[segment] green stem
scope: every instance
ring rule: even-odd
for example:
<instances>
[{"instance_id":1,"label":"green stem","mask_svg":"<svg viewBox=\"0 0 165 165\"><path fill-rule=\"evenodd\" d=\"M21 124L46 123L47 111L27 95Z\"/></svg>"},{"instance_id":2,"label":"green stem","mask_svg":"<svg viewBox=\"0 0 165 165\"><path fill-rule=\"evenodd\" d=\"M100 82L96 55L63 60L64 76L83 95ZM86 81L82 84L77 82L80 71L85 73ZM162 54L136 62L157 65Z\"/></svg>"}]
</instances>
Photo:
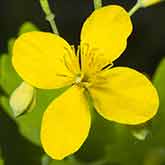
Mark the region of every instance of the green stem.
<instances>
[{"instance_id":1,"label":"green stem","mask_svg":"<svg viewBox=\"0 0 165 165\"><path fill-rule=\"evenodd\" d=\"M50 164L52 160L49 156L45 154L42 158L41 163L41 165L49 165Z\"/></svg>"},{"instance_id":2,"label":"green stem","mask_svg":"<svg viewBox=\"0 0 165 165\"><path fill-rule=\"evenodd\" d=\"M137 2L129 12L129 15L132 16L135 12L141 8L141 4L140 1L137 1Z\"/></svg>"},{"instance_id":3,"label":"green stem","mask_svg":"<svg viewBox=\"0 0 165 165\"><path fill-rule=\"evenodd\" d=\"M102 7L102 0L94 0L94 8L97 9L101 7Z\"/></svg>"},{"instance_id":4,"label":"green stem","mask_svg":"<svg viewBox=\"0 0 165 165\"><path fill-rule=\"evenodd\" d=\"M48 0L40 0L40 4L42 9L44 12L46 16L46 20L50 23L52 29L55 34L59 34L56 24L54 20L55 16L52 12L49 5Z\"/></svg>"}]
</instances>

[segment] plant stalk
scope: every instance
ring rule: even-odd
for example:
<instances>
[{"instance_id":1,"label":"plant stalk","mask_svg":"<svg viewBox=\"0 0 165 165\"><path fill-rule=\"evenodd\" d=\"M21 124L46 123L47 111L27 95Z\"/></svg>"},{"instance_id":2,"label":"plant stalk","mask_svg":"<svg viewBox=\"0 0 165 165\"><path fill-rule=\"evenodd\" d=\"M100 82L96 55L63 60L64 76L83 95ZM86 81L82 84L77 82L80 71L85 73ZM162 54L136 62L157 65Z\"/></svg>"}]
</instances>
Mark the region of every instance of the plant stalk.
<instances>
[{"instance_id":1,"label":"plant stalk","mask_svg":"<svg viewBox=\"0 0 165 165\"><path fill-rule=\"evenodd\" d=\"M55 16L52 12L50 8L48 0L40 0L40 3L41 7L44 12L46 16L46 20L50 23L52 29L55 34L59 35L59 34L54 18L55 20Z\"/></svg>"},{"instance_id":2,"label":"plant stalk","mask_svg":"<svg viewBox=\"0 0 165 165\"><path fill-rule=\"evenodd\" d=\"M94 8L97 9L101 7L102 7L102 0L94 0Z\"/></svg>"}]
</instances>

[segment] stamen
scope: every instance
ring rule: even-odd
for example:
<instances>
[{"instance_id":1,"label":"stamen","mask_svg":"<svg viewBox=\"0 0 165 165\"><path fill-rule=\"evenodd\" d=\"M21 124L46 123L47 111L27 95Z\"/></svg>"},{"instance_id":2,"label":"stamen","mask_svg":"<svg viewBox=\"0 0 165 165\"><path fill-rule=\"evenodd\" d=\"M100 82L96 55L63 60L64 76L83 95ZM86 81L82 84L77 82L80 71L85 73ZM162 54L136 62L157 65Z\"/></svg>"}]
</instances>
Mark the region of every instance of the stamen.
<instances>
[{"instance_id":1,"label":"stamen","mask_svg":"<svg viewBox=\"0 0 165 165\"><path fill-rule=\"evenodd\" d=\"M64 47L65 51L63 58L65 65L70 72L73 73L75 73L78 69L79 71L79 67L76 55L74 56L73 57L73 52L72 52L66 48L65 49Z\"/></svg>"},{"instance_id":2,"label":"stamen","mask_svg":"<svg viewBox=\"0 0 165 165\"><path fill-rule=\"evenodd\" d=\"M78 60L80 69L81 71L81 57L80 50L80 46L78 46L76 55L77 55Z\"/></svg>"},{"instance_id":3,"label":"stamen","mask_svg":"<svg viewBox=\"0 0 165 165\"><path fill-rule=\"evenodd\" d=\"M83 74L77 76L75 80L75 83L80 85L83 87L88 87L93 85L94 84L101 84L105 82L106 81L104 76L102 74L110 69L113 65L114 64L110 62L105 55L100 49L96 48L90 48L90 45L86 43L81 43L81 47L79 46L77 51L77 55L79 59L79 63L81 67L81 70Z\"/></svg>"},{"instance_id":4,"label":"stamen","mask_svg":"<svg viewBox=\"0 0 165 165\"><path fill-rule=\"evenodd\" d=\"M102 68L101 71L105 70L109 70L112 66L113 68L113 63L109 63L109 64Z\"/></svg>"},{"instance_id":5,"label":"stamen","mask_svg":"<svg viewBox=\"0 0 165 165\"><path fill-rule=\"evenodd\" d=\"M71 48L76 55L76 50L74 45L71 45Z\"/></svg>"},{"instance_id":6,"label":"stamen","mask_svg":"<svg viewBox=\"0 0 165 165\"><path fill-rule=\"evenodd\" d=\"M89 44L85 43L81 44L80 52L81 54L80 53L81 61L81 67L84 72L88 71L87 70L87 65L88 67L87 63L88 65L88 59L89 61L88 57L87 57L90 51L89 48Z\"/></svg>"}]
</instances>

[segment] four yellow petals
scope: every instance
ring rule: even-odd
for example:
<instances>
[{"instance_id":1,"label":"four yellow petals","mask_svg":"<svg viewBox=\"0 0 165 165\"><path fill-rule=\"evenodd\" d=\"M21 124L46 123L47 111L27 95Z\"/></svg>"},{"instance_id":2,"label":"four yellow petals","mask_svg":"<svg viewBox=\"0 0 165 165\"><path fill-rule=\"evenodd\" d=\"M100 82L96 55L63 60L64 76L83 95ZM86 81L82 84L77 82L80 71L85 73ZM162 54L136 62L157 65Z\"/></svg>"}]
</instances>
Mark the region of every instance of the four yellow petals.
<instances>
[{"instance_id":1,"label":"four yellow petals","mask_svg":"<svg viewBox=\"0 0 165 165\"><path fill-rule=\"evenodd\" d=\"M93 85L87 88L93 98L93 102L97 110L104 118L121 123L128 124L139 124L145 122L153 117L157 111L159 102L156 90L145 76L135 70L123 67L117 67L106 71L100 70L96 70L96 72L90 72L93 68L103 68L106 64L110 64L119 57L126 47L128 37L132 30L132 24L129 15L122 7L118 6L112 5L94 11L91 15L85 22L82 29L80 47L84 50L80 52L81 66L79 66L79 59L74 53L69 45L65 40L58 36L53 34L41 32L33 32L24 34L17 39L14 46L12 62L15 69L22 79L35 87L45 89L52 89L70 85L71 87L62 95L54 100L48 107L44 114L42 123L41 134L41 141L44 148L48 155L55 159L61 159L77 151L86 139L88 135L90 127L91 119L87 101L84 95L84 90L80 84L76 84L75 81L78 74L89 74L88 76L95 77ZM86 71L85 67L90 57L92 64ZM83 48L85 44L89 50ZM101 65L101 67L96 67L96 65ZM90 73L95 73L94 76Z\"/></svg>"}]
</instances>

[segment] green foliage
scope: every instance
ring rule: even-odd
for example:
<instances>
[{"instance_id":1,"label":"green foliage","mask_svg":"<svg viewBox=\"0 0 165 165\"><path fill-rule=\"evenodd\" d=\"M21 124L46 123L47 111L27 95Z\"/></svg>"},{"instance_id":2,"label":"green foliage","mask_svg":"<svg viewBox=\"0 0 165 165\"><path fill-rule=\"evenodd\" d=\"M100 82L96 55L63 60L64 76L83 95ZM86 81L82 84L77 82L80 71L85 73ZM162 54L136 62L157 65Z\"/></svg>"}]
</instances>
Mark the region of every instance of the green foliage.
<instances>
[{"instance_id":1,"label":"green foliage","mask_svg":"<svg viewBox=\"0 0 165 165\"><path fill-rule=\"evenodd\" d=\"M0 147L0 165L4 165L4 163L1 153L2 155L1 150L1 145Z\"/></svg>"},{"instance_id":2,"label":"green foliage","mask_svg":"<svg viewBox=\"0 0 165 165\"><path fill-rule=\"evenodd\" d=\"M2 159L0 157L0 165L4 165L4 163Z\"/></svg>"},{"instance_id":3,"label":"green foliage","mask_svg":"<svg viewBox=\"0 0 165 165\"><path fill-rule=\"evenodd\" d=\"M155 134L155 137L159 143L163 144L165 147L165 140L164 142L165 136L164 129L165 113L165 75L164 77L165 73L165 59L163 59L160 63L155 73L153 80L153 82L158 92L160 101L159 110L156 116L153 121L153 127L154 131L157 131L157 134Z\"/></svg>"},{"instance_id":4,"label":"green foliage","mask_svg":"<svg viewBox=\"0 0 165 165\"><path fill-rule=\"evenodd\" d=\"M2 56L1 54L0 61L0 74L1 74L0 78L0 82L1 90L4 91L5 94L8 95L14 90L16 86L17 86L21 83L21 79L20 78L14 70L11 64L11 56L7 54L3 54Z\"/></svg>"},{"instance_id":5,"label":"green foliage","mask_svg":"<svg viewBox=\"0 0 165 165\"><path fill-rule=\"evenodd\" d=\"M83 165L81 163L76 160L73 156L71 156L63 160L53 160L49 157L46 155L45 154L42 158L42 165Z\"/></svg>"}]
</instances>

